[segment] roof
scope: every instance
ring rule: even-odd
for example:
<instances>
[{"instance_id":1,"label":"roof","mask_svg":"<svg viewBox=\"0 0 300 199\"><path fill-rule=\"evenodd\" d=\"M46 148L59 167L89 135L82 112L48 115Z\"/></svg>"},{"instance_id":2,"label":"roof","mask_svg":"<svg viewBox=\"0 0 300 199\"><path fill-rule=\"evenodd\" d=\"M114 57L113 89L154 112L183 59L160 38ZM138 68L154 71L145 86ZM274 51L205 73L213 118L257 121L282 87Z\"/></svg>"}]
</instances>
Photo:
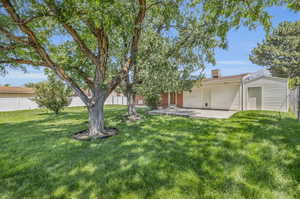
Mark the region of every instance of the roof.
<instances>
[{"instance_id":1,"label":"roof","mask_svg":"<svg viewBox=\"0 0 300 199\"><path fill-rule=\"evenodd\" d=\"M3 94L32 94L34 93L34 89L25 87L14 87L0 86L0 93Z\"/></svg>"},{"instance_id":2,"label":"roof","mask_svg":"<svg viewBox=\"0 0 300 199\"><path fill-rule=\"evenodd\" d=\"M261 79L264 79L262 78L272 80L279 81L287 83L288 82L288 78L275 77L261 76L253 79L247 80L244 82L247 83Z\"/></svg>"},{"instance_id":3,"label":"roof","mask_svg":"<svg viewBox=\"0 0 300 199\"><path fill-rule=\"evenodd\" d=\"M247 75L251 74L249 73L245 73L243 74L228 76L222 76L218 78L206 78L202 80L204 81L213 81L218 80L233 79L241 79Z\"/></svg>"}]
</instances>

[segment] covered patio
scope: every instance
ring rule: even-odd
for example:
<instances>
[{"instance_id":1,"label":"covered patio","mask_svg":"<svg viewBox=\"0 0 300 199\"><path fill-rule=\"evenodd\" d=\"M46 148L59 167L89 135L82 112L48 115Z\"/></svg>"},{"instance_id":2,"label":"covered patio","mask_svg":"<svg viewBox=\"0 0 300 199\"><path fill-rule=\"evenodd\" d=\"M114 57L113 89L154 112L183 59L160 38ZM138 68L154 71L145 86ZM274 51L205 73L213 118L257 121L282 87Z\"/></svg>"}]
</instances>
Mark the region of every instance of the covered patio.
<instances>
[{"instance_id":1,"label":"covered patio","mask_svg":"<svg viewBox=\"0 0 300 199\"><path fill-rule=\"evenodd\" d=\"M168 108L149 111L149 114L156 115L171 115L187 117L194 118L206 118L225 119L231 117L233 114L237 112L237 111L220 110L200 109L182 108L172 107L168 107Z\"/></svg>"}]
</instances>

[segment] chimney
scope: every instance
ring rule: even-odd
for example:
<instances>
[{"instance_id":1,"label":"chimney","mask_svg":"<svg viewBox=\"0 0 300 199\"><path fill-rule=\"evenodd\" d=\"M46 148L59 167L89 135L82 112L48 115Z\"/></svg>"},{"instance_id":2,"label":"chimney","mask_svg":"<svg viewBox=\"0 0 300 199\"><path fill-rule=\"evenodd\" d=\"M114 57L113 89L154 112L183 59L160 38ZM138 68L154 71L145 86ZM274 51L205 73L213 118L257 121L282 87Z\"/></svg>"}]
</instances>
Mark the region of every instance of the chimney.
<instances>
[{"instance_id":1,"label":"chimney","mask_svg":"<svg viewBox=\"0 0 300 199\"><path fill-rule=\"evenodd\" d=\"M211 71L212 78L220 78L221 76L220 70L219 69L215 69Z\"/></svg>"}]
</instances>

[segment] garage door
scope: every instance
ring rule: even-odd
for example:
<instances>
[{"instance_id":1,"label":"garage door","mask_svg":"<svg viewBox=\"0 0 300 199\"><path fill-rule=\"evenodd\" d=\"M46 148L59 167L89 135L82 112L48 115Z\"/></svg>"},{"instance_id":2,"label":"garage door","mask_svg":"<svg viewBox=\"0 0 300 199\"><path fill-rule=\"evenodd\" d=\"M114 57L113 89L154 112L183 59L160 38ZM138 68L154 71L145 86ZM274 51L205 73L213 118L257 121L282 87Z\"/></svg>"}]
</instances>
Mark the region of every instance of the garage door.
<instances>
[{"instance_id":1,"label":"garage door","mask_svg":"<svg viewBox=\"0 0 300 199\"><path fill-rule=\"evenodd\" d=\"M240 87L238 86L231 86L225 85L227 86L213 86L201 88L194 88L193 87L192 92L184 92L183 97L183 105L184 107L195 108L208 108L215 109L236 110L240 110Z\"/></svg>"},{"instance_id":2,"label":"garage door","mask_svg":"<svg viewBox=\"0 0 300 199\"><path fill-rule=\"evenodd\" d=\"M193 88L191 92L184 92L183 95L183 107L196 108L202 108L201 103L202 105L201 100L201 89L199 88Z\"/></svg>"},{"instance_id":3,"label":"garage door","mask_svg":"<svg viewBox=\"0 0 300 199\"><path fill-rule=\"evenodd\" d=\"M238 86L216 86L218 87L213 87L211 90L211 108L216 109L236 110L239 110L240 108L240 87Z\"/></svg>"}]
</instances>

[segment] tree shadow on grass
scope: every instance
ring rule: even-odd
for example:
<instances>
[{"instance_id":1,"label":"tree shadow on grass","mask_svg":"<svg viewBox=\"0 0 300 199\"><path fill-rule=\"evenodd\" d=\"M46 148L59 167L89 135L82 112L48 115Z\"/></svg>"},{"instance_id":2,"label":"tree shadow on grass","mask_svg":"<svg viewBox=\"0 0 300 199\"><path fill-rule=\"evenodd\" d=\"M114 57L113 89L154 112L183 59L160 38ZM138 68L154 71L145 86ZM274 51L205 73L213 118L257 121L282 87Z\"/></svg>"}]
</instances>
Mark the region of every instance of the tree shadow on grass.
<instances>
[{"instance_id":1,"label":"tree shadow on grass","mask_svg":"<svg viewBox=\"0 0 300 199\"><path fill-rule=\"evenodd\" d=\"M107 114L108 125L115 126L120 129L120 135L108 139L89 142L83 142L72 140L69 136L74 129L85 128L85 119L81 118L87 113L75 113L71 112L58 120L50 118L44 120L23 122L15 124L4 124L11 130L17 131L11 135L7 135L6 141L0 141L3 152L0 157L5 157L5 161L1 160L0 165L5 170L5 174L0 174L3 190L0 190L5 198L20 198L24 197L35 198L101 198L105 199L114 198L237 198L261 198L265 196L276 199L276 194L284 193L287 198L296 198L293 181L289 182L289 177L295 175L296 170L290 169L299 159L295 157L286 165L282 165L281 161L276 158L276 147L286 144L287 139L299 139L299 134L293 132L285 133L284 124L271 128L266 120L273 122L269 115L256 117L249 115L245 116L241 115L228 120L202 120L163 116L152 116L146 115L144 120L129 124L122 122L123 109L119 110L110 110ZM272 132L276 129L277 134L282 135L283 139L272 138ZM294 147L281 155L294 154ZM278 181L278 175L283 175L283 182ZM10 130L6 130L3 134L7 134ZM264 160L268 155L272 158ZM287 168L288 172L280 171Z\"/></svg>"}]
</instances>

